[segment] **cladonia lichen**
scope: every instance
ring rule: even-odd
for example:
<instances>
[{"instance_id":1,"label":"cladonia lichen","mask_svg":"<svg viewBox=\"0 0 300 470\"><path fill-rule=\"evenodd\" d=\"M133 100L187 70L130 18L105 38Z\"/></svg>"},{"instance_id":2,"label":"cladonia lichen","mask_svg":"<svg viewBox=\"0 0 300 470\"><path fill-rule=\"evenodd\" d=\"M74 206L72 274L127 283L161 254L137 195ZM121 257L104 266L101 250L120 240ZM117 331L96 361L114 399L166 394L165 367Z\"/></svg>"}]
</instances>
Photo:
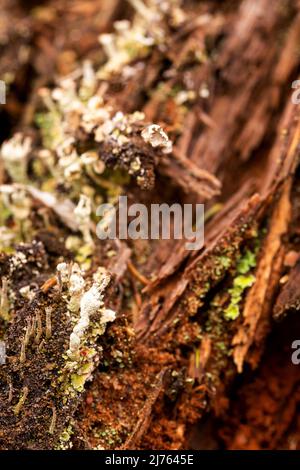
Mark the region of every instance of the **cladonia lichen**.
<instances>
[{"instance_id":1,"label":"cladonia lichen","mask_svg":"<svg viewBox=\"0 0 300 470\"><path fill-rule=\"evenodd\" d=\"M83 390L85 382L91 378L94 369L99 361L99 355L101 348L96 343L97 338L102 335L105 331L107 323L114 321L116 316L114 311L105 307L104 300L104 293L110 281L110 274L103 268L98 268L93 277L93 282L91 286L88 285L78 265L74 264L71 268L65 263L58 264L58 275L59 281L62 285L63 295L67 303L68 313L74 325L70 335L68 349L65 356L65 364L61 374L61 382L63 383L65 399Z\"/></svg>"},{"instance_id":2,"label":"cladonia lichen","mask_svg":"<svg viewBox=\"0 0 300 470\"><path fill-rule=\"evenodd\" d=\"M161 148L163 153L172 153L172 143L169 139L168 135L166 133L159 125L155 124L151 124L142 130L141 135L145 142L149 143L152 147L157 148Z\"/></svg>"},{"instance_id":3,"label":"cladonia lichen","mask_svg":"<svg viewBox=\"0 0 300 470\"><path fill-rule=\"evenodd\" d=\"M5 168L12 180L19 183L24 183L27 179L27 159L32 147L32 141L30 137L24 137L21 133L17 133L9 140L5 141L2 145L0 152Z\"/></svg>"}]
</instances>

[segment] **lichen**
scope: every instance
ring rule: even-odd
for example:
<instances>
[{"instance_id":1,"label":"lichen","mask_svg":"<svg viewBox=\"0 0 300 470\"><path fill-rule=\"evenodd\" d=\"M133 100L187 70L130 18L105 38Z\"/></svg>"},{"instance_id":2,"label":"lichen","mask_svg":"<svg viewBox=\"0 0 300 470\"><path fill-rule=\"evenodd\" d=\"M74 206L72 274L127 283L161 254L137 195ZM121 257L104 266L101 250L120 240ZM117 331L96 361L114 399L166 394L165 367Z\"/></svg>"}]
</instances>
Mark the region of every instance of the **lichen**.
<instances>
[{"instance_id":1,"label":"lichen","mask_svg":"<svg viewBox=\"0 0 300 470\"><path fill-rule=\"evenodd\" d=\"M75 263L71 268L65 263L61 263L58 267L58 278L68 309L70 318L74 324L69 340L69 345L64 358L65 362L64 366L60 372L60 379L65 404L71 398L82 392L86 381L91 379L94 370L100 359L101 347L97 345L97 338L102 335L105 331L107 323L114 321L116 316L114 311L105 307L104 302L104 292L110 281L110 277L107 271L103 268L99 268L93 277L93 283L89 288L84 278L79 266Z\"/></svg>"},{"instance_id":2,"label":"lichen","mask_svg":"<svg viewBox=\"0 0 300 470\"><path fill-rule=\"evenodd\" d=\"M153 148L161 148L164 153L172 153L172 143L169 139L168 135L166 133L159 125L155 124L151 124L142 130L141 135L145 142L150 144Z\"/></svg>"},{"instance_id":3,"label":"lichen","mask_svg":"<svg viewBox=\"0 0 300 470\"><path fill-rule=\"evenodd\" d=\"M32 141L30 137L25 137L20 133L16 133L11 139L4 142L1 147L0 154L4 163L5 168L12 180L18 183L22 183L26 182L27 178L27 159L32 147Z\"/></svg>"}]
</instances>

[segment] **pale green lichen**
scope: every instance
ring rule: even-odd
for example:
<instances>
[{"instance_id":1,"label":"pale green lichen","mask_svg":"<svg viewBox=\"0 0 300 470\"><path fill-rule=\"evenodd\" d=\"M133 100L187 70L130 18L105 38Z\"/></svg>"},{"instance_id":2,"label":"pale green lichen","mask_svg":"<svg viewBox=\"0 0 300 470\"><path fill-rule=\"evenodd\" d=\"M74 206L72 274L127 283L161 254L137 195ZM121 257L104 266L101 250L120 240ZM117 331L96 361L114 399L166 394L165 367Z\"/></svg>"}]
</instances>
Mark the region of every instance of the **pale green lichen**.
<instances>
[{"instance_id":1,"label":"pale green lichen","mask_svg":"<svg viewBox=\"0 0 300 470\"><path fill-rule=\"evenodd\" d=\"M221 265L226 269L230 267L231 263L231 259L228 257L221 255L218 259Z\"/></svg>"},{"instance_id":2,"label":"pale green lichen","mask_svg":"<svg viewBox=\"0 0 300 470\"><path fill-rule=\"evenodd\" d=\"M36 114L35 118L35 122L41 131L43 146L47 149L51 150L55 150L57 146L62 140L61 120L60 115L57 111L50 111L42 112Z\"/></svg>"}]
</instances>

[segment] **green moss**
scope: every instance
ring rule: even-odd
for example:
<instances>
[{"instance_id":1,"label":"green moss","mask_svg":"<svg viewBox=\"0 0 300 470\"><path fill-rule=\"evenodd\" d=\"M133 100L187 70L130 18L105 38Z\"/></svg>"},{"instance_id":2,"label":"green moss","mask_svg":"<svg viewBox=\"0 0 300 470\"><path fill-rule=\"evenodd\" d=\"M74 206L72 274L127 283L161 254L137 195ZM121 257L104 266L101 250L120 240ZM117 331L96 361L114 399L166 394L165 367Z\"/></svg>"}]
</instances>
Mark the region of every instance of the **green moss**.
<instances>
[{"instance_id":1,"label":"green moss","mask_svg":"<svg viewBox=\"0 0 300 470\"><path fill-rule=\"evenodd\" d=\"M239 305L242 299L243 294L245 290L253 285L255 281L255 276L249 272L256 266L256 256L258 249L258 245L252 252L248 248L243 255L238 259L237 266L237 273L238 275L234 278L232 287L228 291L230 295L230 302L228 306L224 312L224 316L226 320L234 320L239 317L240 311Z\"/></svg>"},{"instance_id":2,"label":"green moss","mask_svg":"<svg viewBox=\"0 0 300 470\"><path fill-rule=\"evenodd\" d=\"M220 263L225 269L229 268L230 264L231 266L231 262L230 258L229 258L225 256L220 256L218 259Z\"/></svg>"},{"instance_id":3,"label":"green moss","mask_svg":"<svg viewBox=\"0 0 300 470\"><path fill-rule=\"evenodd\" d=\"M249 250L247 250L244 255L244 256L239 259L237 266L237 271L239 274L243 274L247 273L250 269L256 266L256 258L255 253L254 253Z\"/></svg>"},{"instance_id":4,"label":"green moss","mask_svg":"<svg viewBox=\"0 0 300 470\"><path fill-rule=\"evenodd\" d=\"M216 258L215 269L215 274L217 278L221 277L230 267L231 266L233 261L231 257L226 255L227 254L222 254Z\"/></svg>"},{"instance_id":5,"label":"green moss","mask_svg":"<svg viewBox=\"0 0 300 470\"><path fill-rule=\"evenodd\" d=\"M239 306L231 303L226 309L224 313L224 318L225 316L226 320L234 320L238 317L240 313Z\"/></svg>"},{"instance_id":6,"label":"green moss","mask_svg":"<svg viewBox=\"0 0 300 470\"><path fill-rule=\"evenodd\" d=\"M233 289L231 289L232 296L238 295L237 294L237 293L244 290L252 285L255 281L255 275L254 277L251 273L250 275L241 275L237 276L234 280L233 287L234 285Z\"/></svg>"},{"instance_id":7,"label":"green moss","mask_svg":"<svg viewBox=\"0 0 300 470\"><path fill-rule=\"evenodd\" d=\"M99 439L103 442L101 444L105 446L105 447L110 446L114 446L119 444L122 442L122 438L119 431L116 429L108 427L104 429L94 428L93 432L93 436ZM122 433L123 435L124 431L123 429ZM101 448L103 448L102 445Z\"/></svg>"},{"instance_id":8,"label":"green moss","mask_svg":"<svg viewBox=\"0 0 300 470\"><path fill-rule=\"evenodd\" d=\"M240 275L235 278L233 283L233 287L229 291L231 298L229 306L225 309L224 313L224 317L228 320L234 320L238 317L240 313L239 304L241 302L243 293L246 289L254 284L255 280L255 276L251 274L247 275Z\"/></svg>"},{"instance_id":9,"label":"green moss","mask_svg":"<svg viewBox=\"0 0 300 470\"><path fill-rule=\"evenodd\" d=\"M218 342L216 345L218 349L224 352L227 350L226 344L223 342Z\"/></svg>"}]
</instances>

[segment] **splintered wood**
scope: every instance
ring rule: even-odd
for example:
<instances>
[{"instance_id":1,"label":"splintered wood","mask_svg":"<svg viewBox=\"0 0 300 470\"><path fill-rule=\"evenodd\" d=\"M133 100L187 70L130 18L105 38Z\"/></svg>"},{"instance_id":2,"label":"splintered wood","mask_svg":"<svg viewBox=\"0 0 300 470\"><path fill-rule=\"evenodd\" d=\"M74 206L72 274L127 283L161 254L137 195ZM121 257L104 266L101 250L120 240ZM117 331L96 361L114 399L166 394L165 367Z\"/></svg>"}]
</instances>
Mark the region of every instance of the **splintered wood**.
<instances>
[{"instance_id":1,"label":"splintered wood","mask_svg":"<svg viewBox=\"0 0 300 470\"><path fill-rule=\"evenodd\" d=\"M292 83L299 78L300 3L293 0L254 0L218 1L90 0L33 2L2 0L0 26L0 79L7 83L7 103L0 106L1 125L0 134L0 338L6 345L5 363L0 366L0 449L237 449L300 449L300 423L297 413L300 403L300 367L292 362L292 343L300 338L300 169L300 106L292 102ZM99 239L96 210L102 203L115 207L120 195L127 195L128 204L193 204L205 204L204 247L188 251L185 239Z\"/></svg>"}]
</instances>

